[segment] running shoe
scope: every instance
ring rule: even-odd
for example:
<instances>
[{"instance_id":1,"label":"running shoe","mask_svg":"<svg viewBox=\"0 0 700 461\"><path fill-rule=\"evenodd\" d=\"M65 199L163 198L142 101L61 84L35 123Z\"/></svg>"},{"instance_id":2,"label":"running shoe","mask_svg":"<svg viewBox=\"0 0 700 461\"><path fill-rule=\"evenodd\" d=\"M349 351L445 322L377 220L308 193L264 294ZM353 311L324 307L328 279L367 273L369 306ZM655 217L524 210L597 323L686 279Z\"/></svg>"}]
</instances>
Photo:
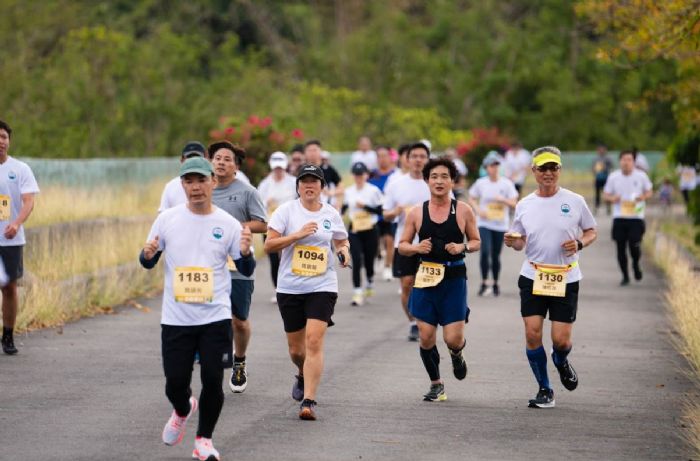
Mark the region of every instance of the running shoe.
<instances>
[{"instance_id":1,"label":"running shoe","mask_svg":"<svg viewBox=\"0 0 700 461\"><path fill-rule=\"evenodd\" d=\"M641 281L643 277L643 275L641 269L637 266L635 266L633 267L634 277L636 281Z\"/></svg>"},{"instance_id":2,"label":"running shoe","mask_svg":"<svg viewBox=\"0 0 700 461\"><path fill-rule=\"evenodd\" d=\"M461 350L456 354L450 350L450 355L452 363L454 376L459 380L463 380L467 374L467 365L464 358Z\"/></svg>"},{"instance_id":3,"label":"running shoe","mask_svg":"<svg viewBox=\"0 0 700 461\"><path fill-rule=\"evenodd\" d=\"M620 286L625 286L629 285L630 281L628 277L624 277L620 283Z\"/></svg>"},{"instance_id":4,"label":"running shoe","mask_svg":"<svg viewBox=\"0 0 700 461\"><path fill-rule=\"evenodd\" d=\"M430 385L430 389L428 393L424 394L424 401L446 401L447 397L444 390L444 383L435 383Z\"/></svg>"},{"instance_id":5,"label":"running shoe","mask_svg":"<svg viewBox=\"0 0 700 461\"><path fill-rule=\"evenodd\" d=\"M372 297L374 294L374 288L370 286L369 286L365 288L364 293L364 297L367 298Z\"/></svg>"},{"instance_id":6,"label":"running shoe","mask_svg":"<svg viewBox=\"0 0 700 461\"><path fill-rule=\"evenodd\" d=\"M244 392L247 386L247 375L245 362L234 362L232 372L231 378L229 384L231 390L235 393L240 393Z\"/></svg>"},{"instance_id":7,"label":"running shoe","mask_svg":"<svg viewBox=\"0 0 700 461\"><path fill-rule=\"evenodd\" d=\"M220 455L218 451L213 447L212 439L201 437L195 437L195 446L192 454L192 458L202 461L220 461Z\"/></svg>"},{"instance_id":8,"label":"running shoe","mask_svg":"<svg viewBox=\"0 0 700 461\"><path fill-rule=\"evenodd\" d=\"M315 411L316 404L318 403L314 400L308 399L304 399L300 406L299 418L303 420L309 420L314 421L317 419Z\"/></svg>"},{"instance_id":9,"label":"running shoe","mask_svg":"<svg viewBox=\"0 0 700 461\"><path fill-rule=\"evenodd\" d=\"M3 337L1 342L2 344L2 348L4 353L8 355L13 355L18 353L18 349L16 348L14 343L13 336L5 336L7 337Z\"/></svg>"},{"instance_id":10,"label":"running shoe","mask_svg":"<svg viewBox=\"0 0 700 461\"><path fill-rule=\"evenodd\" d=\"M299 375L295 375L296 379L292 389L292 395L293 399L300 402L303 400L304 392L304 377Z\"/></svg>"},{"instance_id":11,"label":"running shoe","mask_svg":"<svg viewBox=\"0 0 700 461\"><path fill-rule=\"evenodd\" d=\"M555 402L553 393L553 389L540 388L535 398L530 400L528 406L531 408L554 408Z\"/></svg>"},{"instance_id":12,"label":"running shoe","mask_svg":"<svg viewBox=\"0 0 700 461\"><path fill-rule=\"evenodd\" d=\"M488 288L486 284L484 283L482 283L478 292L478 296L484 296L484 294Z\"/></svg>"},{"instance_id":13,"label":"running shoe","mask_svg":"<svg viewBox=\"0 0 700 461\"><path fill-rule=\"evenodd\" d=\"M413 342L418 341L419 337L419 330L417 324L412 324L410 327L409 331L408 340Z\"/></svg>"},{"instance_id":14,"label":"running shoe","mask_svg":"<svg viewBox=\"0 0 700 461\"><path fill-rule=\"evenodd\" d=\"M393 274L391 268L384 268L383 271L383 280L388 282L393 280Z\"/></svg>"},{"instance_id":15,"label":"running shoe","mask_svg":"<svg viewBox=\"0 0 700 461\"><path fill-rule=\"evenodd\" d=\"M354 306L362 306L364 303L364 299L362 294L360 293L354 293L352 297L351 305Z\"/></svg>"},{"instance_id":16,"label":"running shoe","mask_svg":"<svg viewBox=\"0 0 700 461\"><path fill-rule=\"evenodd\" d=\"M560 379L562 384L567 390L572 391L576 389L578 385L578 379L577 374L572 366L568 360L559 366L555 365L559 373ZM553 354L552 359L553 361Z\"/></svg>"},{"instance_id":17,"label":"running shoe","mask_svg":"<svg viewBox=\"0 0 700 461\"><path fill-rule=\"evenodd\" d=\"M192 395L189 400L190 404L190 410L187 416L183 417L179 416L174 409L163 430L162 439L165 444L169 446L173 446L179 444L182 440L185 434L186 424L189 419L198 409L198 400Z\"/></svg>"},{"instance_id":18,"label":"running shoe","mask_svg":"<svg viewBox=\"0 0 700 461\"><path fill-rule=\"evenodd\" d=\"M494 297L498 297L500 294L500 289L498 285L496 284L495 283L492 287L492 292Z\"/></svg>"}]
</instances>

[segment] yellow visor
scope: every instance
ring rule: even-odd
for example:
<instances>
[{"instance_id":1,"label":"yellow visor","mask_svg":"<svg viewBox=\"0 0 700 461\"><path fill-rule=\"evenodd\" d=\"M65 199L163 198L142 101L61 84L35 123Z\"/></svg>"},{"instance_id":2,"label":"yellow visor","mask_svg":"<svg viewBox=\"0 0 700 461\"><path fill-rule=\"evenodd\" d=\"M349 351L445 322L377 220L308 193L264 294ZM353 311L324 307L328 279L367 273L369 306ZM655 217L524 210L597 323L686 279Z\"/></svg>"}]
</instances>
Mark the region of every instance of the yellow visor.
<instances>
[{"instance_id":1,"label":"yellow visor","mask_svg":"<svg viewBox=\"0 0 700 461\"><path fill-rule=\"evenodd\" d=\"M533 158L533 166L541 166L547 163L555 163L561 166L561 160L560 156L550 152L546 152Z\"/></svg>"}]
</instances>

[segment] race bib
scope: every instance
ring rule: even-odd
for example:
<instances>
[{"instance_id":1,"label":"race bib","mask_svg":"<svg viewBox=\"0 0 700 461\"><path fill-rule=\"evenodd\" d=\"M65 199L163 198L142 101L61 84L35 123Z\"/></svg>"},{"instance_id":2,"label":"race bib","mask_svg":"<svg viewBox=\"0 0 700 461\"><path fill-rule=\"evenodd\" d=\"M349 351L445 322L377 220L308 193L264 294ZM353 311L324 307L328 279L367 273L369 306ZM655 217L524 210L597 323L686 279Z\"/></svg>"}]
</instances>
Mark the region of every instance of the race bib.
<instances>
[{"instance_id":1,"label":"race bib","mask_svg":"<svg viewBox=\"0 0 700 461\"><path fill-rule=\"evenodd\" d=\"M176 267L174 273L174 278L173 289L176 302L189 303L207 303L213 301L214 285L213 269L202 267Z\"/></svg>"},{"instance_id":2,"label":"race bib","mask_svg":"<svg viewBox=\"0 0 700 461\"><path fill-rule=\"evenodd\" d=\"M444 278L445 274L445 266L442 264L422 261L419 267L415 278L414 287L417 288L424 288L437 286Z\"/></svg>"},{"instance_id":3,"label":"race bib","mask_svg":"<svg viewBox=\"0 0 700 461\"><path fill-rule=\"evenodd\" d=\"M569 271L571 266L567 265L548 265L538 264L534 266L536 270L532 293L536 295L559 297L565 297L566 293L567 272Z\"/></svg>"},{"instance_id":4,"label":"race bib","mask_svg":"<svg viewBox=\"0 0 700 461\"><path fill-rule=\"evenodd\" d=\"M296 245L293 250L292 267L292 272L296 275L313 277L324 274L327 270L328 258L326 250L323 248L312 246Z\"/></svg>"},{"instance_id":5,"label":"race bib","mask_svg":"<svg viewBox=\"0 0 700 461\"><path fill-rule=\"evenodd\" d=\"M632 201L622 201L620 205L621 215L627 217L631 216L635 216L637 215L636 206L637 206L636 202Z\"/></svg>"},{"instance_id":6,"label":"race bib","mask_svg":"<svg viewBox=\"0 0 700 461\"><path fill-rule=\"evenodd\" d=\"M502 203L492 202L487 205L487 219L491 221L503 221L505 217L505 205Z\"/></svg>"},{"instance_id":7,"label":"race bib","mask_svg":"<svg viewBox=\"0 0 700 461\"><path fill-rule=\"evenodd\" d=\"M359 211L354 213L351 220L353 232L358 232L370 230L374 225L371 213L364 211Z\"/></svg>"},{"instance_id":8,"label":"race bib","mask_svg":"<svg viewBox=\"0 0 700 461\"><path fill-rule=\"evenodd\" d=\"M11 216L11 199L9 195L0 195L0 221L5 221L10 220Z\"/></svg>"},{"instance_id":9,"label":"race bib","mask_svg":"<svg viewBox=\"0 0 700 461\"><path fill-rule=\"evenodd\" d=\"M228 270L232 272L236 272L238 271L236 266L235 263L230 255L227 255L227 266Z\"/></svg>"}]
</instances>

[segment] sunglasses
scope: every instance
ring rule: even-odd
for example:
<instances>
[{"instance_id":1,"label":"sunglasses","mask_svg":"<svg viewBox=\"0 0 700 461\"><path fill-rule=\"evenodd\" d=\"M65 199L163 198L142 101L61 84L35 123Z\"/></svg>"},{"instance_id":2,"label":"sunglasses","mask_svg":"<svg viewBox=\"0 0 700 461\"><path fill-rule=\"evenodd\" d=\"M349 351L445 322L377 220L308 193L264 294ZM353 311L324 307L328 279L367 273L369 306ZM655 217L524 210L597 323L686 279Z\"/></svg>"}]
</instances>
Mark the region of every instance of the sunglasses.
<instances>
[{"instance_id":1,"label":"sunglasses","mask_svg":"<svg viewBox=\"0 0 700 461\"><path fill-rule=\"evenodd\" d=\"M547 164L535 167L538 172L543 172L550 171L555 172L560 170L561 166L557 164L551 163L552 164Z\"/></svg>"}]
</instances>

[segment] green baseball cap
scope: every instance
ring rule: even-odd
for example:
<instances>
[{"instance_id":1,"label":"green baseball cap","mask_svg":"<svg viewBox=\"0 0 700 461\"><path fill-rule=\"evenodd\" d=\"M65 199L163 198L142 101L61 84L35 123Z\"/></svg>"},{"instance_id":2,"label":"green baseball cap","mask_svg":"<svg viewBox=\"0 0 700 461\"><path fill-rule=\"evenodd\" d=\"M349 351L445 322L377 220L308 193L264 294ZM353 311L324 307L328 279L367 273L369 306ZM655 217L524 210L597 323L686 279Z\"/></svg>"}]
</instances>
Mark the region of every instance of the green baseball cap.
<instances>
[{"instance_id":1,"label":"green baseball cap","mask_svg":"<svg viewBox=\"0 0 700 461\"><path fill-rule=\"evenodd\" d=\"M203 176L211 176L213 173L213 168L210 162L202 157L192 157L185 160L182 164L180 170L180 178L190 173L195 173L199 174Z\"/></svg>"}]
</instances>

